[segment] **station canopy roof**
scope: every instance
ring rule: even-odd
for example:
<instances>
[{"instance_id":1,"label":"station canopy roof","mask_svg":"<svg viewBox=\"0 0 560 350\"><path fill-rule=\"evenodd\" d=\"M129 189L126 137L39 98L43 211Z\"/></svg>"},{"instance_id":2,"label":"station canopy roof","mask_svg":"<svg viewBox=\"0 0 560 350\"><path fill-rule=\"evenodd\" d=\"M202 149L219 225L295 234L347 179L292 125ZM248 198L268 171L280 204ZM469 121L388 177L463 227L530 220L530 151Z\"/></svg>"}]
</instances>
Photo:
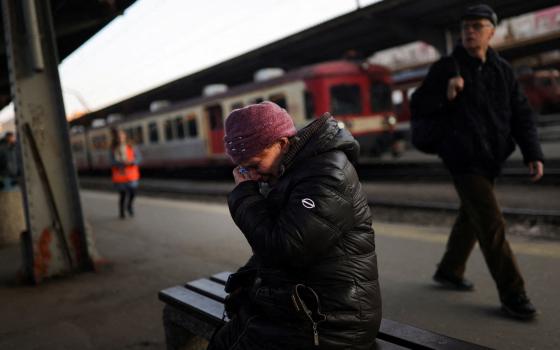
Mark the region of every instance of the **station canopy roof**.
<instances>
[{"instance_id":1,"label":"station canopy roof","mask_svg":"<svg viewBox=\"0 0 560 350\"><path fill-rule=\"evenodd\" d=\"M179 79L94 112L89 113L72 122L78 124L89 124L93 119L103 118L112 113L128 114L148 110L151 102L158 100L178 101L200 95L204 86L210 84L224 84L235 86L252 80L254 72L264 67L278 67L288 70L305 65L345 57L365 58L378 51L419 40L423 40L443 50L445 43L445 30L457 33L459 26L459 18L467 6L480 3L480 1L450 0L384 0L333 19L198 72ZM557 5L558 0L541 0L537 1L517 0L489 0L485 2L494 8L500 18L507 18Z\"/></svg>"},{"instance_id":2,"label":"station canopy roof","mask_svg":"<svg viewBox=\"0 0 560 350\"><path fill-rule=\"evenodd\" d=\"M63 60L98 32L116 17L122 14L126 8L133 4L137 0L50 0L51 9L56 37L59 60ZM3 16L0 16L0 33L3 43L0 47L0 110L11 101L10 88L6 50Z\"/></svg>"}]
</instances>

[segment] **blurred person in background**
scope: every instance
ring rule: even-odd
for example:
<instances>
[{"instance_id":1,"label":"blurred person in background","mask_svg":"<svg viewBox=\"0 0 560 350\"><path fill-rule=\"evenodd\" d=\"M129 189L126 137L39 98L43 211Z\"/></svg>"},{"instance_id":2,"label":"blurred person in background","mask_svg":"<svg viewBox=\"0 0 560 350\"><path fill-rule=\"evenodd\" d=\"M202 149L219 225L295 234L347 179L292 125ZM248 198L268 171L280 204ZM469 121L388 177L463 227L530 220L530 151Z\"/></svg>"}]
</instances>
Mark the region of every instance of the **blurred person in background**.
<instances>
[{"instance_id":1,"label":"blurred person in background","mask_svg":"<svg viewBox=\"0 0 560 350\"><path fill-rule=\"evenodd\" d=\"M297 133L290 115L283 109L270 101L233 110L225 122L225 139L226 152L237 166L233 172L236 186L227 198L232 218L251 246L253 254L248 263L231 276L226 284L226 292L230 293L224 304L230 321L213 336L208 349L214 350L221 349L372 349L381 321L381 302L372 218L367 201L354 166L359 154L359 145L346 129L339 128L337 121L327 113Z\"/></svg>"},{"instance_id":2,"label":"blurred person in background","mask_svg":"<svg viewBox=\"0 0 560 350\"><path fill-rule=\"evenodd\" d=\"M140 177L139 165L141 161L141 155L138 150L128 138L126 133L122 130L112 129L112 140L110 152L110 156L112 169L112 180L116 188L119 192L119 218L125 219L125 209L130 217L134 217L134 207L133 203L138 185Z\"/></svg>"},{"instance_id":3,"label":"blurred person in background","mask_svg":"<svg viewBox=\"0 0 560 350\"><path fill-rule=\"evenodd\" d=\"M461 18L461 41L450 56L441 59L433 65L420 88L413 94L411 103L412 117L413 143L421 150L430 142L429 148L437 153L451 173L461 204L459 213L448 240L446 250L433 278L437 283L459 290L473 290L473 283L464 278L467 260L477 241L484 255L487 265L496 284L503 311L508 315L521 319L531 319L538 313L527 296L524 281L515 258L505 235L505 222L494 192L495 179L500 173L504 162L514 151L516 142L520 148L532 180L536 182L543 176L543 156L534 120L534 115L510 65L488 45L494 34L498 19L492 8L486 5L476 5L468 8Z\"/></svg>"},{"instance_id":4,"label":"blurred person in background","mask_svg":"<svg viewBox=\"0 0 560 350\"><path fill-rule=\"evenodd\" d=\"M0 141L0 190L7 191L11 190L17 185L20 174L20 165L16 145L16 135L12 132L6 132L4 136Z\"/></svg>"}]
</instances>

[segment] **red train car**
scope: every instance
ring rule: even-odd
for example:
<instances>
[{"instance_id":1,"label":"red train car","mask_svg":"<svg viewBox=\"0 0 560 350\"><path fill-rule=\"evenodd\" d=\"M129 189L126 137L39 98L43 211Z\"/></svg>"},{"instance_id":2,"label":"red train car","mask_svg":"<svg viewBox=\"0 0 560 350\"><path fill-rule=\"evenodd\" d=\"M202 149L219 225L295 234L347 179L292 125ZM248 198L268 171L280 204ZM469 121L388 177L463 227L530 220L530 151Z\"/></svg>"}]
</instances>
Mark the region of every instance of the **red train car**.
<instances>
[{"instance_id":1,"label":"red train car","mask_svg":"<svg viewBox=\"0 0 560 350\"><path fill-rule=\"evenodd\" d=\"M254 82L230 88L207 89L207 94L176 103L160 103L150 111L124 116L113 121L101 121L85 129L74 128L71 138L76 163L80 170L103 170L109 167L108 152L110 128L124 129L136 143L143 156L143 168L166 169L207 166L213 164L225 164L229 162L224 153L223 141L224 131L224 120L231 111L246 105L267 100L273 101L289 112L298 128L302 127L325 112L330 112L339 122L339 126L347 129L359 140L363 156L376 156L387 150L394 130L395 119L391 98L391 73L386 67L351 61L331 61L305 67L285 73L278 69L269 69L258 73Z\"/></svg>"},{"instance_id":2,"label":"red train car","mask_svg":"<svg viewBox=\"0 0 560 350\"><path fill-rule=\"evenodd\" d=\"M560 113L560 72L555 69L543 69L534 71L530 70L521 72L518 77L520 84L524 91L531 105L537 113L542 114Z\"/></svg>"}]
</instances>

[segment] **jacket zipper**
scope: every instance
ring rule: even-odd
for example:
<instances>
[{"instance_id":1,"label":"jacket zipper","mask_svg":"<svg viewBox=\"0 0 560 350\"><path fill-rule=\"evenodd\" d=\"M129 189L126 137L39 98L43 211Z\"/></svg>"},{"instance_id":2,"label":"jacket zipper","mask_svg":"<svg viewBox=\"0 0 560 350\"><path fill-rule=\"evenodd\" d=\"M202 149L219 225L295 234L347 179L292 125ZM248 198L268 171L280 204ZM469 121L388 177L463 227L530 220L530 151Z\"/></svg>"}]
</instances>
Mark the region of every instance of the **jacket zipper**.
<instances>
[{"instance_id":1,"label":"jacket zipper","mask_svg":"<svg viewBox=\"0 0 560 350\"><path fill-rule=\"evenodd\" d=\"M313 322L314 341L314 345L317 346L319 346L319 337L317 329L317 323L315 322Z\"/></svg>"},{"instance_id":2,"label":"jacket zipper","mask_svg":"<svg viewBox=\"0 0 560 350\"><path fill-rule=\"evenodd\" d=\"M312 311L308 309L306 305L302 301L301 305L303 309L304 313L309 320L311 321L312 325L314 341L314 346L318 346L320 345L319 340L318 328L318 324L324 320L315 321L312 316ZM297 310L299 311L300 309L294 295L292 295L292 300ZM325 315L319 312L319 308L318 306L317 314L325 319L327 319Z\"/></svg>"}]
</instances>

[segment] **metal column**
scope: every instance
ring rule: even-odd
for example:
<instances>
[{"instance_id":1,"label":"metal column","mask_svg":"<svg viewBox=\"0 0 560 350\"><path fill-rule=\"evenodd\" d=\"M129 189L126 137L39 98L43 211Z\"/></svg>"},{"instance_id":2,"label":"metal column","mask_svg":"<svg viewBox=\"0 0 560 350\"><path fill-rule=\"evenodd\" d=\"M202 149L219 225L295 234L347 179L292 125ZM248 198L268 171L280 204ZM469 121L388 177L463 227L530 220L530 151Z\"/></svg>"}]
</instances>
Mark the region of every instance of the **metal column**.
<instances>
[{"instance_id":1,"label":"metal column","mask_svg":"<svg viewBox=\"0 0 560 350\"><path fill-rule=\"evenodd\" d=\"M73 163L58 71L58 61L55 37L50 9L50 0L3 0L2 7L5 30L12 99L14 104L17 129L23 165L23 188L25 203L27 230L22 237L25 271L31 282L36 283L47 277L92 269L93 265L86 235L75 170Z\"/></svg>"}]
</instances>

